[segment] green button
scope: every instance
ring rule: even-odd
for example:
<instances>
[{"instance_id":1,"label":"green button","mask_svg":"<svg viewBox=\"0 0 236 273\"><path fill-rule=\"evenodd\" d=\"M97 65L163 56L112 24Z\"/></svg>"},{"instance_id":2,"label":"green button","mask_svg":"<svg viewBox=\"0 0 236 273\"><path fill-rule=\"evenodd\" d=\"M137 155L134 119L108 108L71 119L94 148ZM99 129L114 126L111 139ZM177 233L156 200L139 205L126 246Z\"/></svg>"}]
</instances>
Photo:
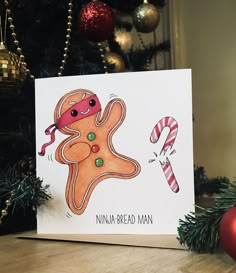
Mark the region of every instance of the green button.
<instances>
[{"instance_id":1,"label":"green button","mask_svg":"<svg viewBox=\"0 0 236 273\"><path fill-rule=\"evenodd\" d=\"M102 158L98 158L95 160L95 164L98 168L99 167L103 166L104 162Z\"/></svg>"},{"instance_id":2,"label":"green button","mask_svg":"<svg viewBox=\"0 0 236 273\"><path fill-rule=\"evenodd\" d=\"M92 132L90 132L87 136L88 140L91 141L95 140L96 136L96 134Z\"/></svg>"}]
</instances>

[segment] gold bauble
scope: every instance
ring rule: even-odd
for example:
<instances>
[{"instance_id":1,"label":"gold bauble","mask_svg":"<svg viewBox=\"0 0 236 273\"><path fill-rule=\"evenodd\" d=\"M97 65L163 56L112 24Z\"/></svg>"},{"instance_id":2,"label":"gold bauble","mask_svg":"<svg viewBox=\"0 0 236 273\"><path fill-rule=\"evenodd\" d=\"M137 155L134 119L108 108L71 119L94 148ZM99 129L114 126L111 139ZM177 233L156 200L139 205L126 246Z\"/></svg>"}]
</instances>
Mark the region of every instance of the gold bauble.
<instances>
[{"instance_id":1,"label":"gold bauble","mask_svg":"<svg viewBox=\"0 0 236 273\"><path fill-rule=\"evenodd\" d=\"M14 91L18 85L20 83L25 79L26 75L26 69L25 64L21 61L19 56L16 54L10 51L2 44L0 44L0 93L6 93L4 92Z\"/></svg>"},{"instance_id":2,"label":"gold bauble","mask_svg":"<svg viewBox=\"0 0 236 273\"><path fill-rule=\"evenodd\" d=\"M123 72L125 68L125 65L122 57L116 53L112 52L107 52L104 57L106 62L107 62L108 65L112 65L113 66L112 68L112 72Z\"/></svg>"},{"instance_id":3,"label":"gold bauble","mask_svg":"<svg viewBox=\"0 0 236 273\"><path fill-rule=\"evenodd\" d=\"M133 16L133 23L138 32L145 33L149 33L155 30L158 25L160 21L160 14L156 7L154 5L147 3L143 3L135 9Z\"/></svg>"}]
</instances>

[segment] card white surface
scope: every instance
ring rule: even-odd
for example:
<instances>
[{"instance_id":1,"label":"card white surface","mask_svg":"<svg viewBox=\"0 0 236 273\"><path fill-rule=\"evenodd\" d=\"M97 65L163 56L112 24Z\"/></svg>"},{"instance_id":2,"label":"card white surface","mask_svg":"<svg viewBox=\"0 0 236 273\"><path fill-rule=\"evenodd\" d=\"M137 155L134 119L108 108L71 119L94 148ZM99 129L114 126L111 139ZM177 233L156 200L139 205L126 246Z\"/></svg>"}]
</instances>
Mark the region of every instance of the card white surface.
<instances>
[{"instance_id":1,"label":"card white surface","mask_svg":"<svg viewBox=\"0 0 236 273\"><path fill-rule=\"evenodd\" d=\"M42 145L50 141L50 135L45 135L45 130L48 126L58 122L54 118L54 113L56 106L62 97L68 98L67 94L72 91L82 89L89 90L96 95L101 105L102 110L82 119L65 125L71 133L65 134L60 129L55 130L55 141L46 147L44 156L37 155L37 176L43 179L43 183L50 185L50 192L53 198L46 205L39 208L37 218L37 232L41 234L158 234L177 234L179 219L183 219L185 215L194 210L193 154L192 135L192 111L191 70L175 70L78 76L42 79L36 79L36 144L37 152L41 151ZM108 121L117 119L117 114L112 107L111 101L118 105L124 105L122 122L117 126L115 121L111 130L104 129L109 122L94 126L96 135L94 140L85 140L84 135L88 128L84 125L86 120L90 120L99 114L101 119L107 117ZM110 169L105 177L107 165L114 163L117 156L124 161L124 174L115 176ZM136 163L137 170L133 177L125 176L127 158ZM81 105L74 98L70 101L62 99L60 106L61 115L63 115L63 103L67 103L67 109L78 104L77 111ZM86 194L80 196L77 190L87 186ZM76 154L70 152L74 144L78 149L78 161ZM96 166L94 159L96 157L102 160L102 166ZM62 164L55 156L55 152L68 163ZM82 212L78 210L82 199L86 201ZM87 147L91 150L86 157L81 158ZM89 179L92 181L82 181L84 177ZM97 182L98 172L101 181ZM104 112L107 106L110 112ZM103 156L110 153L111 157ZM80 178L83 173L87 175ZM88 127L92 125L88 121ZM103 140L98 139L101 135ZM80 149L82 143L84 148Z\"/></svg>"}]
</instances>

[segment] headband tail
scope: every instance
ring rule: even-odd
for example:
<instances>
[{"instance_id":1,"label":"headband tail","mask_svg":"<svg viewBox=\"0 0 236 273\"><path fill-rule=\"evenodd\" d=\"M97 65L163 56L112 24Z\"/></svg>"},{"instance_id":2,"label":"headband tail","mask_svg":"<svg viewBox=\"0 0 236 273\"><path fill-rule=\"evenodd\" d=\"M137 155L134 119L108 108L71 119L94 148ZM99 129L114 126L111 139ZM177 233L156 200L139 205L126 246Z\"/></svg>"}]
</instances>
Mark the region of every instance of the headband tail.
<instances>
[{"instance_id":1,"label":"headband tail","mask_svg":"<svg viewBox=\"0 0 236 273\"><path fill-rule=\"evenodd\" d=\"M45 131L45 134L48 135L52 136L51 137L51 138L50 142L46 143L42 145L41 152L37 153L41 156L44 156L46 151L46 147L52 144L55 140L55 132L57 128L56 124L54 124L50 125ZM50 129L53 128L52 130Z\"/></svg>"}]
</instances>

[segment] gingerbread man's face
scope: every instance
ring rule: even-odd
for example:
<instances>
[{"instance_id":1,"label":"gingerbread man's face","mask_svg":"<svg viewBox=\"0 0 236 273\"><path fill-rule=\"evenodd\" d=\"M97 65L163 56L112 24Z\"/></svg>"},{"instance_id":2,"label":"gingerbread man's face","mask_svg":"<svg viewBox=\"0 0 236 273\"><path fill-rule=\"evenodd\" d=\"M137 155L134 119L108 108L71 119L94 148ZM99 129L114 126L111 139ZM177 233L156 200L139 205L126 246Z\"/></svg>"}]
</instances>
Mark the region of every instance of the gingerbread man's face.
<instances>
[{"instance_id":1,"label":"gingerbread man's face","mask_svg":"<svg viewBox=\"0 0 236 273\"><path fill-rule=\"evenodd\" d=\"M81 89L82 90L76 90L71 92L67 94L59 101L55 110L54 115L55 123L58 129L65 133L68 133L74 130L78 129L78 122L85 118L88 123L88 117L93 116L90 120L94 120L97 113L101 110L101 106L99 101L96 95L90 91Z\"/></svg>"},{"instance_id":2,"label":"gingerbread man's face","mask_svg":"<svg viewBox=\"0 0 236 273\"><path fill-rule=\"evenodd\" d=\"M118 153L112 143L112 137L124 121L126 113L126 107L124 102L120 99L113 99L107 105L101 115L101 106L97 97L93 92L82 89L69 92L61 98L56 107L54 113L55 126L54 131L57 129L61 132L69 136L58 145L56 152L56 160L61 163L68 165L69 171L65 194L67 203L71 210L76 214L82 214L85 210L89 201L90 196L98 183L109 178L114 178L129 179L137 176L140 171L140 166L137 161L124 155Z\"/></svg>"}]
</instances>

